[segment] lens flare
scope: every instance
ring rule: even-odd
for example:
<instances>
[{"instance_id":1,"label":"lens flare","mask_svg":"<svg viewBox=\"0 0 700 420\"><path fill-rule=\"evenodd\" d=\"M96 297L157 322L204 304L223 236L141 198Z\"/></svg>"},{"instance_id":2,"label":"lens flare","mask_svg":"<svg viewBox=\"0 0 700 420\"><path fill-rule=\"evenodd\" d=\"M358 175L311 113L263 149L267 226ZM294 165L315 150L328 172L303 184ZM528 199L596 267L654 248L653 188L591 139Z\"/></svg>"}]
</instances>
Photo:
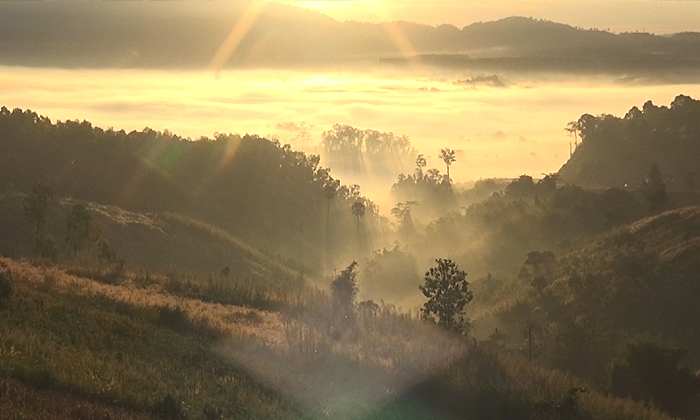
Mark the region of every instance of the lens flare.
<instances>
[{"instance_id":1,"label":"lens flare","mask_svg":"<svg viewBox=\"0 0 700 420\"><path fill-rule=\"evenodd\" d=\"M227 37L215 54L209 66L210 69L219 72L233 55L236 50L264 9L265 4L263 2L251 1L248 6L236 23Z\"/></svg>"}]
</instances>

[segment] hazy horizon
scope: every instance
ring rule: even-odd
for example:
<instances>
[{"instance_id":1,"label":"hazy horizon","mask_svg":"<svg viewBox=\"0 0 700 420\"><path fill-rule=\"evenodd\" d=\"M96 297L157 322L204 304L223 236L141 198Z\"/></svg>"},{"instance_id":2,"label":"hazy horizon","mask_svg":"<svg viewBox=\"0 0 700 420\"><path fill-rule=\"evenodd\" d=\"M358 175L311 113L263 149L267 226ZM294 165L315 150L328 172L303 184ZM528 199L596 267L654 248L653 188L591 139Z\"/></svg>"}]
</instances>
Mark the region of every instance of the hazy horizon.
<instances>
[{"instance_id":1,"label":"hazy horizon","mask_svg":"<svg viewBox=\"0 0 700 420\"><path fill-rule=\"evenodd\" d=\"M280 3L289 4L316 10L340 21L352 20L376 23L401 20L436 26L448 24L461 28L473 23L497 20L511 16L522 16L553 21L587 29L594 28L616 32L647 32L659 35L691 31L700 31L700 5L695 1L655 1L643 0L621 1L593 0L571 0L567 1L547 0L499 0L495 1L473 0L413 0L403 1L391 0L377 1L355 0L271 0Z\"/></svg>"},{"instance_id":2,"label":"hazy horizon","mask_svg":"<svg viewBox=\"0 0 700 420\"><path fill-rule=\"evenodd\" d=\"M54 120L88 120L96 126L132 131L148 127L195 139L218 132L248 133L274 138L309 153L320 154L321 133L337 123L408 136L416 149L428 157L428 167L445 170L436 153L445 146L457 150L457 160L450 175L458 182L494 177L513 177L556 172L568 159L571 140L563 129L583 113L624 115L631 106L640 106L648 100L664 106L679 94L700 97L700 85L693 56L678 68L666 69L666 63L694 49L691 44L667 44L666 39L625 38L597 31L580 31L558 24L543 26L533 20L513 20L498 25L472 27L468 32L429 30L419 26L341 24L302 8L268 7L262 2L107 3L65 3L1 3L6 12L4 38L11 54L0 63L0 90L4 106L33 110ZM435 26L438 19L456 25L520 14L542 19L558 19L565 24L608 29L606 22L619 18L620 24L610 30L663 28L673 16L683 16L672 31L700 30L688 2L519 2L441 2L433 14L426 12L427 2L292 2L287 3L320 11L339 21L358 18L373 21L423 18L422 23ZM385 192L395 178L379 180L333 171L346 183L360 182L381 204L380 190ZM465 65L445 54L445 62L434 61L431 51L465 53L478 57ZM549 47L558 51L543 63L539 61ZM600 52L580 53L602 41ZM178 29L164 37L160 31L173 26ZM579 10L579 22L565 17ZM596 25L593 5L602 12ZM36 29L33 34L19 27L26 24ZM656 50L672 55L657 60ZM638 6L633 14L622 13L634 4ZM327 34L332 41L317 40L319 34ZM617 60L628 49L633 55ZM523 39L522 34L532 34L532 40ZM367 32L367 40L355 38ZM553 39L547 33L563 34Z\"/></svg>"}]
</instances>

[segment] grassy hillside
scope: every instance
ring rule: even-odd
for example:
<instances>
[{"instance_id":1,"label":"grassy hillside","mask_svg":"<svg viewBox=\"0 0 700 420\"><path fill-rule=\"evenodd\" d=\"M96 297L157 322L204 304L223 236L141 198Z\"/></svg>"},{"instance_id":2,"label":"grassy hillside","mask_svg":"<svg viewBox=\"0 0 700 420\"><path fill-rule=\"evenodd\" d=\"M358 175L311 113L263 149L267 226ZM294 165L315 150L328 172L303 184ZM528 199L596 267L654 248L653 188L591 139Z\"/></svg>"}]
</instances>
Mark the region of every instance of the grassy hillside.
<instances>
[{"instance_id":1,"label":"grassy hillside","mask_svg":"<svg viewBox=\"0 0 700 420\"><path fill-rule=\"evenodd\" d=\"M117 207L87 203L72 199L56 199L50 206L48 232L57 242L60 258L83 267L97 264L97 252L95 247L78 255L78 259L68 258L68 245L66 241L66 216L75 203L84 203L92 219L92 224L100 230L102 238L115 250L117 259L123 259L128 267L136 267L146 270L182 270L199 273L219 273L227 267L232 274L238 278L263 284L273 283L294 286L303 283L304 268L291 261L287 261L265 254L223 230L194 219L172 213L139 213L127 211ZM35 255L32 227L26 218L23 209L24 194L9 192L0 195L0 231L4 232L0 240L0 254L19 257Z\"/></svg>"},{"instance_id":2,"label":"grassy hillside","mask_svg":"<svg viewBox=\"0 0 700 420\"><path fill-rule=\"evenodd\" d=\"M583 418L606 419L666 419L664 415L629 401L610 398L592 389L571 399L569 390L586 384L576 378L532 365L517 355L500 352L486 344L465 340L386 307L359 311L351 318L340 317L323 293L310 291L283 299L273 312L237 305L216 303L212 297L226 294L220 291L191 298L187 289L170 289L168 279L157 276L147 284L128 271L114 285L68 274L64 270L3 258L0 262L0 282L6 291L1 301L0 406L16 418L46 418L75 419L101 415L105 418L182 418L199 419L260 418L475 419ZM182 277L181 284L198 280ZM217 288L213 283L202 288Z\"/></svg>"},{"instance_id":3,"label":"grassy hillside","mask_svg":"<svg viewBox=\"0 0 700 420\"><path fill-rule=\"evenodd\" d=\"M700 207L694 206L665 212L616 229L595 239L587 245L555 260L547 270L541 269L542 277L539 284L523 273L533 269L525 264L519 274L515 273L495 295L500 297L480 306L475 314L475 326L481 335L490 335L496 327L503 336L498 338L504 345L525 354L532 350L534 359L547 366L561 368L587 377L603 385L607 384L610 363L622 353L624 347L632 338L643 336L665 345L680 346L688 350L688 356L682 364L694 371L700 366L700 336L696 327L700 321L697 309L697 298L700 294L700 258ZM528 329L534 337L532 345L527 342Z\"/></svg>"}]
</instances>

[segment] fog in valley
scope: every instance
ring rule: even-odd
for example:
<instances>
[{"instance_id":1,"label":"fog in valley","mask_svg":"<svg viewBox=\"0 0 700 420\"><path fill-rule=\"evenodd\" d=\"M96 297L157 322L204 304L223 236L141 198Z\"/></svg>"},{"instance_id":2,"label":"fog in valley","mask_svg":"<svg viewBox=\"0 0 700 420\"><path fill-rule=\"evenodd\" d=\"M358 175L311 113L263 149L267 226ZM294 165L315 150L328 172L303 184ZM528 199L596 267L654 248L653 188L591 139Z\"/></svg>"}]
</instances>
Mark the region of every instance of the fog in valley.
<instances>
[{"instance_id":1,"label":"fog in valley","mask_svg":"<svg viewBox=\"0 0 700 420\"><path fill-rule=\"evenodd\" d=\"M37 418L132 418L185 419L189 418L692 419L700 415L700 314L697 310L700 234L700 9L699 2L501 1L369 2L300 2L0 2L0 311L7 320L0 327L0 411Z\"/></svg>"}]
</instances>

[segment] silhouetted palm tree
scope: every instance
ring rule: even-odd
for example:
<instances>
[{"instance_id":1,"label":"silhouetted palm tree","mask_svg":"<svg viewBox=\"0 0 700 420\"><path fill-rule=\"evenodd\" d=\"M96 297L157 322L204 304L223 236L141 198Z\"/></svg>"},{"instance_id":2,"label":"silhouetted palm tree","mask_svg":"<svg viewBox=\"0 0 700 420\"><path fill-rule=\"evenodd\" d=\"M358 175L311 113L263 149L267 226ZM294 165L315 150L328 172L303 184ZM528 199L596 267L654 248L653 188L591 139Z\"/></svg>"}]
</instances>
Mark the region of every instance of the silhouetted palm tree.
<instances>
[{"instance_id":1,"label":"silhouetted palm tree","mask_svg":"<svg viewBox=\"0 0 700 420\"><path fill-rule=\"evenodd\" d=\"M445 163L447 167L447 178L449 182L450 180L450 165L456 161L456 154L454 150L447 148L441 149L440 156L440 157Z\"/></svg>"},{"instance_id":2,"label":"silhouetted palm tree","mask_svg":"<svg viewBox=\"0 0 700 420\"><path fill-rule=\"evenodd\" d=\"M359 231L360 223L360 218L365 215L366 207L364 203L360 201L356 201L352 206L352 210L353 216L354 214L357 219L357 227L358 245L359 248L360 229Z\"/></svg>"}]
</instances>

